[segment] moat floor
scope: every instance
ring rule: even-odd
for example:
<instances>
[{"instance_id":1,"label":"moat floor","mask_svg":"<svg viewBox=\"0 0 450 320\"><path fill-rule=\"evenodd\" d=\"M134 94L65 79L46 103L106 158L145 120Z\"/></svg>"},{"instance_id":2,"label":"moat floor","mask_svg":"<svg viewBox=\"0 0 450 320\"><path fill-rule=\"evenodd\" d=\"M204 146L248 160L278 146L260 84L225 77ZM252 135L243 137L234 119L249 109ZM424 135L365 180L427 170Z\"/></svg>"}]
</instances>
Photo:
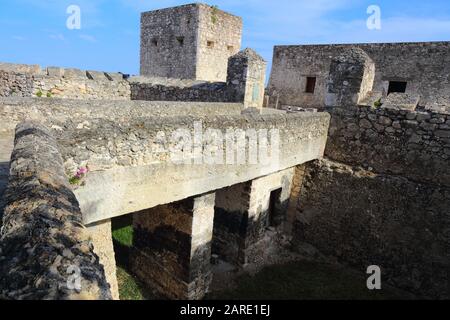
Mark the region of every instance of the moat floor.
<instances>
[{"instance_id":1,"label":"moat floor","mask_svg":"<svg viewBox=\"0 0 450 320\"><path fill-rule=\"evenodd\" d=\"M233 271L226 265L215 267L215 280L212 287L219 290L207 295L206 300L226 299L235 300L329 300L341 299L348 300L369 300L414 299L412 295L385 285L381 291L369 291L366 286L366 274L340 266L302 260L266 267L252 275L241 271ZM144 286L132 275L127 271L128 249L131 245L132 233L131 227L122 225L115 228L113 235L115 244L116 258L118 264L117 273L121 300L153 300L157 298L150 290L146 290ZM228 283L227 287L220 287L219 283Z\"/></svg>"}]
</instances>

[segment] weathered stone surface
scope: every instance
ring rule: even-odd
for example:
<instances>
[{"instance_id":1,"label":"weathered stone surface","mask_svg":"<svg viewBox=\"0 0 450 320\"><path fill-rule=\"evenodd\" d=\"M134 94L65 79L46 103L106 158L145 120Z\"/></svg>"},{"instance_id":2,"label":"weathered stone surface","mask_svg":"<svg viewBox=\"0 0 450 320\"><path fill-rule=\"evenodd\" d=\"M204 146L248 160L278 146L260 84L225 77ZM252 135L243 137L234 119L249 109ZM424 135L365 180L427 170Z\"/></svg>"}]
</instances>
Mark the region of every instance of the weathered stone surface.
<instances>
[{"instance_id":1,"label":"weathered stone surface","mask_svg":"<svg viewBox=\"0 0 450 320\"><path fill-rule=\"evenodd\" d=\"M327 81L325 96L325 106L338 106L345 104L355 105L365 98L370 91L372 91L375 74L375 65L373 61L362 49L354 47L350 47L341 54L331 60L329 75ZM315 92L311 94L316 96L316 91Z\"/></svg>"},{"instance_id":2,"label":"weathered stone surface","mask_svg":"<svg viewBox=\"0 0 450 320\"><path fill-rule=\"evenodd\" d=\"M449 115L426 112L409 112L404 114L398 113L388 108L352 107L345 106L327 109L332 116L330 131L325 154L328 158L342 163L372 168L374 172L401 175L411 180L450 185L450 168L447 156L443 151L450 142L450 131L439 129L437 124L431 123L431 119L446 119ZM358 126L359 130L348 129L354 125ZM370 129L371 124L376 128L377 132Z\"/></svg>"},{"instance_id":3,"label":"weathered stone surface","mask_svg":"<svg viewBox=\"0 0 450 320\"><path fill-rule=\"evenodd\" d=\"M239 52L241 44L242 24L242 19L211 6L197 3L143 13L141 17L141 75L148 76L225 82L227 74L227 62L229 57Z\"/></svg>"},{"instance_id":4,"label":"weathered stone surface","mask_svg":"<svg viewBox=\"0 0 450 320\"><path fill-rule=\"evenodd\" d=\"M168 205L161 206L134 214L133 219L134 236L131 260L131 267L134 273L145 283L163 296L174 299L193 300L202 299L207 292L212 279L211 262L211 247L213 228L215 194L211 193Z\"/></svg>"},{"instance_id":5,"label":"weathered stone surface","mask_svg":"<svg viewBox=\"0 0 450 320\"><path fill-rule=\"evenodd\" d=\"M450 46L450 42L424 42L422 43L392 43L370 44L319 45L275 46L272 71L268 87L268 94L272 97L271 106L278 100L279 105L322 108L325 104L325 99L327 91L327 84L330 74L330 67L333 60L347 50L353 47L361 49L373 60L375 67L375 75L373 85L370 91L379 93L384 98L388 94L389 81L407 81L406 94L412 97L420 96L420 105L427 105L430 111L441 112L449 109L450 93L449 84L450 64L446 63ZM306 77L317 77L315 94L313 95L305 92L306 84ZM369 99L369 106L373 106L375 99ZM413 103L407 102L407 107L412 108ZM346 101L345 104L350 105L352 101Z\"/></svg>"},{"instance_id":6,"label":"weathered stone surface","mask_svg":"<svg viewBox=\"0 0 450 320\"><path fill-rule=\"evenodd\" d=\"M122 77L114 76L107 78L103 72L90 71L88 72L76 69L66 69L55 67L48 67L45 73L35 71L33 66L23 67L14 65L4 71L0 71L0 97L18 96L23 97L35 96L45 98L52 98L56 97L70 99L81 99L96 100L101 99L124 100L130 100L131 96L130 84Z\"/></svg>"},{"instance_id":7,"label":"weathered stone surface","mask_svg":"<svg viewBox=\"0 0 450 320\"><path fill-rule=\"evenodd\" d=\"M110 220L106 220L87 226L87 230L89 234L94 247L94 252L99 258L100 263L103 265L105 272L105 276L108 283L110 287L112 298L115 300L119 300L119 290L116 272L116 262L114 249L112 235L112 228Z\"/></svg>"},{"instance_id":8,"label":"weathered stone surface","mask_svg":"<svg viewBox=\"0 0 450 320\"><path fill-rule=\"evenodd\" d=\"M269 260L266 251L266 244L262 241L266 233L266 229L270 227L284 230L288 221L287 210L295 168L291 168L244 183L235 185L216 191L216 204L214 222L214 236L213 249L215 253L228 262L240 265L257 262L262 266L265 260ZM280 191L276 193L277 199L271 199L273 191ZM275 201L272 208L271 201Z\"/></svg>"},{"instance_id":9,"label":"weathered stone surface","mask_svg":"<svg viewBox=\"0 0 450 320\"><path fill-rule=\"evenodd\" d=\"M86 230L82 223L82 217L76 198L72 192L63 168L63 162L55 140L46 128L38 124L29 122L19 125L16 131L15 146L11 162L11 170L8 187L5 196L6 203L0 240L0 298L8 299L111 299L111 294L99 258L95 255Z\"/></svg>"},{"instance_id":10,"label":"weathered stone surface","mask_svg":"<svg viewBox=\"0 0 450 320\"><path fill-rule=\"evenodd\" d=\"M201 117L144 118L119 124L100 119L92 119L82 126L71 121L61 124L65 131L55 129L68 172L73 172L77 167L88 165L91 169L85 185L75 191L81 206L86 224L180 200L202 193L247 181L282 170L322 157L328 128L329 116L325 113L306 113L293 115L276 114ZM222 164L208 164L202 161L202 165L187 165L195 163L196 155L187 149L184 160L185 166L172 161L170 151L178 144L169 138L181 127L194 136L195 124L202 120L202 128L220 130L225 138L227 128L243 130L263 130L278 129L280 138L279 161L259 162L253 165L248 157L241 165L226 165L226 142L216 146L222 150ZM163 132L167 140L163 143L157 135ZM245 149L247 155L250 144L246 142ZM207 142L203 141L205 149L210 146ZM154 151L163 146L161 153ZM178 186L175 190L172 185Z\"/></svg>"},{"instance_id":11,"label":"weathered stone surface","mask_svg":"<svg viewBox=\"0 0 450 320\"><path fill-rule=\"evenodd\" d=\"M403 177L388 175L381 175L326 160L316 162L307 166L302 191L297 202L297 220L294 227L294 243L306 242L313 245L323 253L362 270L371 265L381 266L383 279L392 285L415 293L421 296L445 299L450 297L450 219L450 187L412 181Z\"/></svg>"}]
</instances>

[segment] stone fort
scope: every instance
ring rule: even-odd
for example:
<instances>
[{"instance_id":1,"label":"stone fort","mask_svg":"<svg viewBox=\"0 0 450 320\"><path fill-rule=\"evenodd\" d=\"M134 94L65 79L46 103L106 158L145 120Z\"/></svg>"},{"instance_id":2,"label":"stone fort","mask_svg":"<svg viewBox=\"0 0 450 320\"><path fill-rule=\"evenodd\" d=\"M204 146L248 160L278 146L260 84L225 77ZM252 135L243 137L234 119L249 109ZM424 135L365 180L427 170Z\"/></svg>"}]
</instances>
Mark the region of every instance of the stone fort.
<instances>
[{"instance_id":1,"label":"stone fort","mask_svg":"<svg viewBox=\"0 0 450 320\"><path fill-rule=\"evenodd\" d=\"M450 42L293 46L275 46L271 75L266 89L266 62L252 49L241 50L242 19L201 3L143 13L141 17L141 61L140 76L85 70L0 63L0 211L2 216L0 240L0 299L119 299L111 222L120 217L132 217L133 243L128 262L134 275L162 296L172 299L203 299L216 275L213 263L217 258L244 270L253 264L271 264L281 246L314 260L323 257L362 271L374 264L383 269L383 278L391 285L424 298L450 299ZM210 151L220 158L228 145L207 140L197 143L181 164L171 160L170 151L179 148L179 141L161 140L160 132L171 133L181 128L189 135L196 132L199 121L204 128L214 128L225 136L228 129L243 131L246 143L252 130L279 130L278 162L198 163L195 148ZM252 143L242 144L245 154L251 154Z\"/></svg>"}]
</instances>

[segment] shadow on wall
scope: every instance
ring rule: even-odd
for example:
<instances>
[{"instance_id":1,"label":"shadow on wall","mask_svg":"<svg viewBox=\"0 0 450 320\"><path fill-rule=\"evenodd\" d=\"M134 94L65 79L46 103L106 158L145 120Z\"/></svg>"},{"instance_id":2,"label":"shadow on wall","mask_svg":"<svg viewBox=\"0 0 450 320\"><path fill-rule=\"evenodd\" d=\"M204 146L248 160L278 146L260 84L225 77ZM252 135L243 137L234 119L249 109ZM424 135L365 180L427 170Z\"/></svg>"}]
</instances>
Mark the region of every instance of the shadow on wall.
<instances>
[{"instance_id":1,"label":"shadow on wall","mask_svg":"<svg viewBox=\"0 0 450 320\"><path fill-rule=\"evenodd\" d=\"M249 217L249 211L238 211L230 212L216 206L215 209L212 249L213 254L218 255L221 260L237 265L243 265L257 261L263 261L273 252L266 246L274 244L277 239L272 239L269 244L264 241L269 227L281 232L287 219L287 210L290 200L280 201L282 189L272 190L268 209L260 212L259 214L253 217Z\"/></svg>"},{"instance_id":2,"label":"shadow on wall","mask_svg":"<svg viewBox=\"0 0 450 320\"><path fill-rule=\"evenodd\" d=\"M297 247L304 243L311 244L324 254L335 257L339 260L361 270L365 270L372 265L381 266L382 276L389 284L425 297L442 298L450 298L450 222L448 218L450 198L450 188L446 187L414 182L401 177L376 174L329 161L317 161L308 166L299 202L297 206L297 220L295 224L294 243Z\"/></svg>"},{"instance_id":3,"label":"shadow on wall","mask_svg":"<svg viewBox=\"0 0 450 320\"><path fill-rule=\"evenodd\" d=\"M2 225L4 205L5 205L3 198L3 195L6 189L8 180L9 170L9 162L0 162L0 228Z\"/></svg>"}]
</instances>

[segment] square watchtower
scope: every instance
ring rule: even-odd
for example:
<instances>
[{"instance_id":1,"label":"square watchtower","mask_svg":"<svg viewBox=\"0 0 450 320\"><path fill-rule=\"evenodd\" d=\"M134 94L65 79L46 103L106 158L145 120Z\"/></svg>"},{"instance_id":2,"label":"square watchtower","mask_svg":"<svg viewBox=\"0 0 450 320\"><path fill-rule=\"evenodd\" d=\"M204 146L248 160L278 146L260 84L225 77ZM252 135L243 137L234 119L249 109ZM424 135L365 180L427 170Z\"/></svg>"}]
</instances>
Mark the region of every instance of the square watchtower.
<instances>
[{"instance_id":1,"label":"square watchtower","mask_svg":"<svg viewBox=\"0 0 450 320\"><path fill-rule=\"evenodd\" d=\"M142 13L141 18L141 65L140 72L142 76L187 79L226 82L228 58L239 52L241 46L242 28L242 18L227 13L209 5L197 3Z\"/></svg>"}]
</instances>

